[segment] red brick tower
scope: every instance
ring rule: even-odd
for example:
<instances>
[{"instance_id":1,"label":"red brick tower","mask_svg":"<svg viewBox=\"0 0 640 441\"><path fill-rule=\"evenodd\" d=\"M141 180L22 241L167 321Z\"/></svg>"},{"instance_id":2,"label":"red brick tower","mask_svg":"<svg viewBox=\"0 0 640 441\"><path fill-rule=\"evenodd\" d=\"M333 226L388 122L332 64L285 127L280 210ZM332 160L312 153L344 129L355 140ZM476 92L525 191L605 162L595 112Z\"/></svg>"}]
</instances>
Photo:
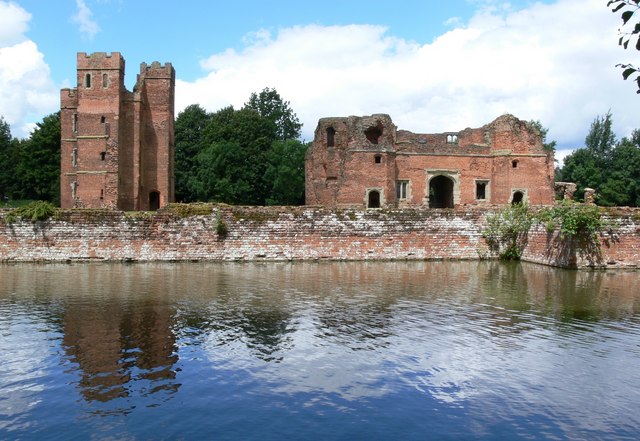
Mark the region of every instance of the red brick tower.
<instances>
[{"instance_id":1,"label":"red brick tower","mask_svg":"<svg viewBox=\"0 0 640 441\"><path fill-rule=\"evenodd\" d=\"M124 85L125 62L119 52L89 54L77 53L77 88L61 90L61 207L66 208L78 207L95 208L116 208L124 210L153 210L172 202L174 197L173 170L175 73L171 64L154 63L149 67L143 63L134 92L127 91Z\"/></svg>"}]
</instances>

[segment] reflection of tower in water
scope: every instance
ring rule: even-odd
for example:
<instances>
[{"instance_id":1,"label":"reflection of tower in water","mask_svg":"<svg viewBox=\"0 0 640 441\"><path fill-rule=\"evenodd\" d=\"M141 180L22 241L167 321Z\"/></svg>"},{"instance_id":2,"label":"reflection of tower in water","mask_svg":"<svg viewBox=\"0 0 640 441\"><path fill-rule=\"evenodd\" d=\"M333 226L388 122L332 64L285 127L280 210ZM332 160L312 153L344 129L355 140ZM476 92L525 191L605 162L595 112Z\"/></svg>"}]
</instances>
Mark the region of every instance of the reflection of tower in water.
<instances>
[{"instance_id":1,"label":"reflection of tower in water","mask_svg":"<svg viewBox=\"0 0 640 441\"><path fill-rule=\"evenodd\" d=\"M178 359L175 342L176 338L172 331L172 319L174 312L170 307L152 298L137 297L131 300L106 296L88 301L74 302L66 306L63 320L64 346L71 361L77 363L81 376L78 386L83 397L88 401L106 402L115 399L148 397L155 401L176 392L180 385L176 381L176 372L174 366Z\"/></svg>"}]
</instances>

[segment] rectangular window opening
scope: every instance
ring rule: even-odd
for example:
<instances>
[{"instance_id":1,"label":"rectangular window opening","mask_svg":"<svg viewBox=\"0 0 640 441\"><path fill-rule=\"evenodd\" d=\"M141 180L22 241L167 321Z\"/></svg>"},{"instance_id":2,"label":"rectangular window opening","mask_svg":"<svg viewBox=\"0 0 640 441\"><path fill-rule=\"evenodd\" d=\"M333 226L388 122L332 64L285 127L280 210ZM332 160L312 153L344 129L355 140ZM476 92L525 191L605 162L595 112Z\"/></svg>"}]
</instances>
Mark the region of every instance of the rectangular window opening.
<instances>
[{"instance_id":1,"label":"rectangular window opening","mask_svg":"<svg viewBox=\"0 0 640 441\"><path fill-rule=\"evenodd\" d=\"M488 182L486 181L476 181L476 199L479 200L486 200L487 198L487 190Z\"/></svg>"},{"instance_id":2,"label":"rectangular window opening","mask_svg":"<svg viewBox=\"0 0 640 441\"><path fill-rule=\"evenodd\" d=\"M396 186L396 195L398 200L402 200L407 199L408 191L408 185L409 181L404 180L402 181L397 181Z\"/></svg>"}]
</instances>

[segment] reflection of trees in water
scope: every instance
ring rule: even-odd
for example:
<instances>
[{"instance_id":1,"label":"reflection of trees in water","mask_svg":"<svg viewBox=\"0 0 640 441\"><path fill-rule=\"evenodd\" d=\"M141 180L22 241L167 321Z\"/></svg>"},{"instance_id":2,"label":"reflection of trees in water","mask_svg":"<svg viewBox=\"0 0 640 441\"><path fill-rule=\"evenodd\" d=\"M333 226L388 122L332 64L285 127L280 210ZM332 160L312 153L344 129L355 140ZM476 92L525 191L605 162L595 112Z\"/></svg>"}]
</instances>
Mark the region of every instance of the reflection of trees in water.
<instances>
[{"instance_id":1,"label":"reflection of trees in water","mask_svg":"<svg viewBox=\"0 0 640 441\"><path fill-rule=\"evenodd\" d=\"M241 340L259 359L271 362L277 362L283 359L282 352L288 349L293 344L289 334L295 331L289 302L284 296L288 286L272 286L280 280L276 278L262 279L253 275L243 267L241 272L235 273L234 268L219 267L227 271L210 271L207 275L207 284L203 285L201 280L191 284L188 280L185 287L188 292L195 294L192 300L180 310L179 319L186 337L201 338L206 335L213 335L219 345L227 345ZM269 273L273 275L274 268L270 267ZM206 294L202 291L206 285Z\"/></svg>"},{"instance_id":2,"label":"reflection of trees in water","mask_svg":"<svg viewBox=\"0 0 640 441\"><path fill-rule=\"evenodd\" d=\"M379 298L373 300L361 298L356 303L345 299L335 298L327 305L319 306L317 311L318 323L321 332L320 338L336 339L336 342L353 350L367 350L388 347L389 343L388 338L392 335L391 326L393 320L392 303Z\"/></svg>"}]
</instances>

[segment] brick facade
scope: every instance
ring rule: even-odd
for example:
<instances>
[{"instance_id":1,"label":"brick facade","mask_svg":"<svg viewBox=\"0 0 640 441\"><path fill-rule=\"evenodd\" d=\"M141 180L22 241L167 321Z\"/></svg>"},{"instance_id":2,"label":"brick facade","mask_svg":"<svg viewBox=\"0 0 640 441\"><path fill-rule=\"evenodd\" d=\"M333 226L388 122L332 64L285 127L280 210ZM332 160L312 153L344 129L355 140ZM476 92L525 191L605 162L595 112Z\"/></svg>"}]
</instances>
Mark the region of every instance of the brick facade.
<instances>
[{"instance_id":1,"label":"brick facade","mask_svg":"<svg viewBox=\"0 0 640 441\"><path fill-rule=\"evenodd\" d=\"M125 210L155 210L174 200L174 104L175 72L170 62L163 65L155 62L150 65L142 63L134 90L130 93L124 86L125 61L119 52L101 53L77 53L77 88L61 90L61 172L60 187L62 208L115 208Z\"/></svg>"},{"instance_id":2,"label":"brick facade","mask_svg":"<svg viewBox=\"0 0 640 441\"><path fill-rule=\"evenodd\" d=\"M486 226L486 214L496 211L497 207L470 207L452 210L428 209L379 210L333 209L310 207L247 207L213 206L210 214L182 218L165 209L154 214L135 217L116 210L65 210L54 220L34 223L26 221L7 224L2 220L7 210L0 210L0 261L191 261L212 260L216 261L369 260L479 259L492 257L481 233ZM522 260L564 267L640 268L640 209L624 209L610 215L611 229L600 236L600 248L588 250L541 227L534 227L530 233ZM217 233L220 220L226 224L227 233L223 236Z\"/></svg>"},{"instance_id":3,"label":"brick facade","mask_svg":"<svg viewBox=\"0 0 640 441\"><path fill-rule=\"evenodd\" d=\"M504 115L481 128L435 134L419 134L397 129L388 115L378 114L364 117L324 118L319 121L312 145L306 156L306 204L333 207L401 208L410 207L452 208L463 205L504 204L521 200L533 205L552 204L554 200L554 163L553 152L544 150L540 133L529 124L510 115Z\"/></svg>"}]
</instances>

